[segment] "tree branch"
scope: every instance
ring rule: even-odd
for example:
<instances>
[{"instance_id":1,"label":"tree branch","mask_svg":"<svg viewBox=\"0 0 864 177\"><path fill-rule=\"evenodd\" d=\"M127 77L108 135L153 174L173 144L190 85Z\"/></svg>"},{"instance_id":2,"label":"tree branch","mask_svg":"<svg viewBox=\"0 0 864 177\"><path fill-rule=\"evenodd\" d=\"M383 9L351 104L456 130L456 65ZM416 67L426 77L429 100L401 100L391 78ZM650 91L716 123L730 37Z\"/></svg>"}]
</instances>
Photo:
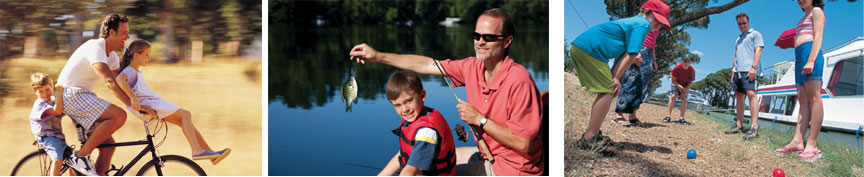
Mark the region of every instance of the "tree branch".
<instances>
[{"instance_id":1,"label":"tree branch","mask_svg":"<svg viewBox=\"0 0 864 177\"><path fill-rule=\"evenodd\" d=\"M680 25L693 21L706 16L714 14L721 13L730 9L738 6L749 1L750 0L735 0L723 5L702 9L692 12L686 14L686 15L678 17L674 19L671 19L670 24L673 28Z\"/></svg>"}]
</instances>

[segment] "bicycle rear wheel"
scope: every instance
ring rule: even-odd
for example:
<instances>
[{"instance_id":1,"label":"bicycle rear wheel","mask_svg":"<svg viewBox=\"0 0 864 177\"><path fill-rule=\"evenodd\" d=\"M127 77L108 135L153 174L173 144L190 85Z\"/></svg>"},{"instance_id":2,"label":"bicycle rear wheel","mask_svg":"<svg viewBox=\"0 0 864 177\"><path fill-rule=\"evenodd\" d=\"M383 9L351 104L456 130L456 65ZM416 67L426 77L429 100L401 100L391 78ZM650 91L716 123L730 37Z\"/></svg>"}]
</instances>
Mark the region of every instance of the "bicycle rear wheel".
<instances>
[{"instance_id":1,"label":"bicycle rear wheel","mask_svg":"<svg viewBox=\"0 0 864 177\"><path fill-rule=\"evenodd\" d=\"M44 150L38 150L27 155L18 162L11 172L10 176L49 176L51 164L51 159Z\"/></svg>"},{"instance_id":2,"label":"bicycle rear wheel","mask_svg":"<svg viewBox=\"0 0 864 177\"><path fill-rule=\"evenodd\" d=\"M161 170L164 176L206 176L206 174L202 168L193 161L187 158L181 156L175 155L165 155L160 157L162 162ZM143 165L136 175L137 176L158 176L155 166L158 162L154 159Z\"/></svg>"}]
</instances>

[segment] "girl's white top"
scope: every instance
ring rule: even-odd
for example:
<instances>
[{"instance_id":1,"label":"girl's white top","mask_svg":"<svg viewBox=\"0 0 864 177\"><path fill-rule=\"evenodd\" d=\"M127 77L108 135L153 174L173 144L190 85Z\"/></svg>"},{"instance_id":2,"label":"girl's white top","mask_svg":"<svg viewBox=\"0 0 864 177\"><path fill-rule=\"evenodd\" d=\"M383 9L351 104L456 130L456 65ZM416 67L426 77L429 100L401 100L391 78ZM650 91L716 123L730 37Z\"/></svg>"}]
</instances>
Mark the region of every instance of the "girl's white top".
<instances>
[{"instance_id":1,"label":"girl's white top","mask_svg":"<svg viewBox=\"0 0 864 177\"><path fill-rule=\"evenodd\" d=\"M151 91L147 85L141 71L138 71L131 67L125 67L120 73L124 74L128 77L126 81L132 90L135 97L140 100L147 99L162 99L159 95Z\"/></svg>"}]
</instances>

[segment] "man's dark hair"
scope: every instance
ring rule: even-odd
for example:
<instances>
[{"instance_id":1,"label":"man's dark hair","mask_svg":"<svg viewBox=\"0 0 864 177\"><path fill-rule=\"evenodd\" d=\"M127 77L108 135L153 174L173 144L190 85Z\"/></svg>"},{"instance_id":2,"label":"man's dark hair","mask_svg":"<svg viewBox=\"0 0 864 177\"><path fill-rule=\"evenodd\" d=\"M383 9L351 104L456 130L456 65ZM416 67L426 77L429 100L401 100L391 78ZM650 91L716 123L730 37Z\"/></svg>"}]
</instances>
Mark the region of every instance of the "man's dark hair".
<instances>
[{"instance_id":1,"label":"man's dark hair","mask_svg":"<svg viewBox=\"0 0 864 177\"><path fill-rule=\"evenodd\" d=\"M103 20L100 27L100 32L99 37L102 38L107 38L109 35L109 31L114 29L115 33L116 33L120 25L120 23L126 23L128 22L128 18L126 16L113 13L108 15L103 19Z\"/></svg>"},{"instance_id":2,"label":"man's dark hair","mask_svg":"<svg viewBox=\"0 0 864 177\"><path fill-rule=\"evenodd\" d=\"M498 8L492 8L494 9L485 10L481 16L484 15L493 17L498 18L502 20L503 31L503 35L511 35L515 36L516 31L515 26L512 21L512 20L509 15L505 10Z\"/></svg>"},{"instance_id":3,"label":"man's dark hair","mask_svg":"<svg viewBox=\"0 0 864 177\"><path fill-rule=\"evenodd\" d=\"M748 23L749 22L749 18L747 14L743 12L742 12L737 15L736 16L736 21L738 18L742 18L742 17L746 19L747 19Z\"/></svg>"},{"instance_id":4,"label":"man's dark hair","mask_svg":"<svg viewBox=\"0 0 864 177\"><path fill-rule=\"evenodd\" d=\"M481 16L488 16L496 18L501 19L503 28L502 35L509 36L515 36L516 31L515 26L512 21L512 20L509 15L505 10L498 8L492 8L494 9L485 10ZM510 46L508 46L505 50L505 55L509 55L509 50Z\"/></svg>"}]
</instances>

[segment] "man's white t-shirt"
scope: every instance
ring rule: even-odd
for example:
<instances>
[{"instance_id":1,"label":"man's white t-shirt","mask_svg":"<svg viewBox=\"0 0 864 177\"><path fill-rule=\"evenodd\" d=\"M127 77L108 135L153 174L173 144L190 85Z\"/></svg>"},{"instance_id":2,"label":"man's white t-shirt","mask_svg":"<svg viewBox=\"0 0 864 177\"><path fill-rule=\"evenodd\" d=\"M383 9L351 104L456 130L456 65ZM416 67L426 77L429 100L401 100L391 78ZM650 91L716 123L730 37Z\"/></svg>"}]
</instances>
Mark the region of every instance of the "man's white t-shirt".
<instances>
[{"instance_id":1,"label":"man's white t-shirt","mask_svg":"<svg viewBox=\"0 0 864 177\"><path fill-rule=\"evenodd\" d=\"M109 67L110 70L116 70L120 67L119 63L120 59L113 50L106 57L105 44L105 39L103 38L89 40L77 48L65 65L59 76L58 83L63 85L65 87L77 87L93 91L92 90L93 85L100 79L91 64L98 63L106 63Z\"/></svg>"}]
</instances>

